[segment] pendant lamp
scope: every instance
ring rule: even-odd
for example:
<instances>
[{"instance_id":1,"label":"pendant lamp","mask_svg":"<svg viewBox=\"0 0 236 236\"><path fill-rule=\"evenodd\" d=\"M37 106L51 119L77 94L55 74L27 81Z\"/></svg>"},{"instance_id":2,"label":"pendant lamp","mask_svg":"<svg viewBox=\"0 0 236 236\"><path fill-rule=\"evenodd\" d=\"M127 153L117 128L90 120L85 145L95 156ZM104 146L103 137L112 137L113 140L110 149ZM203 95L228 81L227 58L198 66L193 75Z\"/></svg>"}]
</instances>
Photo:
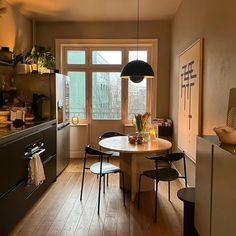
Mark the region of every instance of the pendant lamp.
<instances>
[{"instance_id":1,"label":"pendant lamp","mask_svg":"<svg viewBox=\"0 0 236 236\"><path fill-rule=\"evenodd\" d=\"M138 7L137 22L137 59L130 62L126 64L123 68L121 72L121 78L123 78L130 79L132 82L137 83L141 82L144 78L154 78L154 73L152 68L148 63L141 60L138 60L138 48L139 30L139 11L140 9L139 4L139 0L138 0L137 9Z\"/></svg>"}]
</instances>

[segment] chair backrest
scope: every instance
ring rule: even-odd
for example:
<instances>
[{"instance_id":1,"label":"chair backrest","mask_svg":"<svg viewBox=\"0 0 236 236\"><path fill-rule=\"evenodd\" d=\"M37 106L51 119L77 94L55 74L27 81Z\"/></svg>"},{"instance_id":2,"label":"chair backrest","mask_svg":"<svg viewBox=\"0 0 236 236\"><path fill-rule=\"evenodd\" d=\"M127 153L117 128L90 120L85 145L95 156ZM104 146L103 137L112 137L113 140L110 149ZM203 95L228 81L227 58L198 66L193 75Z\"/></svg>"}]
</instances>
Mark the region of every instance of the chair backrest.
<instances>
[{"instance_id":1,"label":"chair backrest","mask_svg":"<svg viewBox=\"0 0 236 236\"><path fill-rule=\"evenodd\" d=\"M185 154L182 152L178 152L176 153L172 153L166 154L165 159L162 159L170 162L172 162L180 160L185 157Z\"/></svg>"},{"instance_id":2,"label":"chair backrest","mask_svg":"<svg viewBox=\"0 0 236 236\"><path fill-rule=\"evenodd\" d=\"M126 134L113 131L109 131L111 132L106 132L102 134L99 138L101 140L105 138L113 137L118 136L126 136Z\"/></svg>"},{"instance_id":3,"label":"chair backrest","mask_svg":"<svg viewBox=\"0 0 236 236\"><path fill-rule=\"evenodd\" d=\"M170 153L156 156L146 156L147 159L159 161L163 161L172 162L177 161L185 157L185 156L184 152L178 152L174 153Z\"/></svg>"},{"instance_id":4,"label":"chair backrest","mask_svg":"<svg viewBox=\"0 0 236 236\"><path fill-rule=\"evenodd\" d=\"M85 154L91 155L102 156L111 156L111 154L106 153L91 147L92 146L88 145L85 147Z\"/></svg>"}]
</instances>

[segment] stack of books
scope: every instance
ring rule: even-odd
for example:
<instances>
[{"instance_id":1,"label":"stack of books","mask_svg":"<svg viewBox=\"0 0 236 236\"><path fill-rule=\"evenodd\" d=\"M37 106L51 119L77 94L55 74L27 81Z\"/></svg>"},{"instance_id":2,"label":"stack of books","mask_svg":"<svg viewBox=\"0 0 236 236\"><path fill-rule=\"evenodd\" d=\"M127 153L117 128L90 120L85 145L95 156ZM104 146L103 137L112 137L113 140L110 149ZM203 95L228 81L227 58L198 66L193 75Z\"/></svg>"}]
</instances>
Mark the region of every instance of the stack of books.
<instances>
[{"instance_id":1,"label":"stack of books","mask_svg":"<svg viewBox=\"0 0 236 236\"><path fill-rule=\"evenodd\" d=\"M153 118L152 120L152 124L155 125L163 127L172 127L172 120L168 118Z\"/></svg>"}]
</instances>

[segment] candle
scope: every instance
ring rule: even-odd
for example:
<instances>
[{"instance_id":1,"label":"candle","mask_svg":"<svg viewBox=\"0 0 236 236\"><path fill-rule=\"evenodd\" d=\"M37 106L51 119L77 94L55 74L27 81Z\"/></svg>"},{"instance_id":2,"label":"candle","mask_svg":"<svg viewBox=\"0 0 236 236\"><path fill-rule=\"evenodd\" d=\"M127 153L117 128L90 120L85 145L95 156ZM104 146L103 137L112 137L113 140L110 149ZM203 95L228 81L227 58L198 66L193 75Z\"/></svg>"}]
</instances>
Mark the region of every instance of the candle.
<instances>
[{"instance_id":1,"label":"candle","mask_svg":"<svg viewBox=\"0 0 236 236\"><path fill-rule=\"evenodd\" d=\"M79 118L77 117L72 117L72 123L74 124L78 124L79 122Z\"/></svg>"},{"instance_id":2,"label":"candle","mask_svg":"<svg viewBox=\"0 0 236 236\"><path fill-rule=\"evenodd\" d=\"M157 137L157 133L155 128L151 128L149 132L150 137L151 139L155 139Z\"/></svg>"}]
</instances>

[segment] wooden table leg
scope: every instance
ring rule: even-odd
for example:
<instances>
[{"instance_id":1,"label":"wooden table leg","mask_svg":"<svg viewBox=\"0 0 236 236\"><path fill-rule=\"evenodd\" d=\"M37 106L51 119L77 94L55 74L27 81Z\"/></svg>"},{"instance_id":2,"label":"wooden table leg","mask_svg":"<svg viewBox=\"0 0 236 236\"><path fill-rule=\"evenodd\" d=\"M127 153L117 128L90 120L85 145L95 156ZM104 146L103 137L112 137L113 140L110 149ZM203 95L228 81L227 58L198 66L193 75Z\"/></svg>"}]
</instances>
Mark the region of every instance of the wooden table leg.
<instances>
[{"instance_id":1,"label":"wooden table leg","mask_svg":"<svg viewBox=\"0 0 236 236\"><path fill-rule=\"evenodd\" d=\"M123 172L124 172L125 180L125 188L131 191L131 200L134 201L136 196L136 194L138 191L138 187L139 175L145 170L149 170L154 168L154 162L146 159L145 154L141 154L133 153L135 154L122 153L120 157L120 167ZM154 189L154 185L152 180L148 178L143 178L142 181L141 191L151 191Z\"/></svg>"}]
</instances>

